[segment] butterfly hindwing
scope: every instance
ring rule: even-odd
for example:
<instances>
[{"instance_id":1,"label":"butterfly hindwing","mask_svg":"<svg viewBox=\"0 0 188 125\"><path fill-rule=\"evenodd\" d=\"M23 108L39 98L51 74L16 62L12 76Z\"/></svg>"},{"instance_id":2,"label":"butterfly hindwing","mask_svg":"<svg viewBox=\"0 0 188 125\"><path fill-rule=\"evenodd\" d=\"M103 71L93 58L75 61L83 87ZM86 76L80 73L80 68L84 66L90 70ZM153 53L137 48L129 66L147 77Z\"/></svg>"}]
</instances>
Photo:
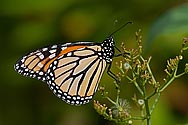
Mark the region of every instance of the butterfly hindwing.
<instances>
[{"instance_id":1,"label":"butterfly hindwing","mask_svg":"<svg viewBox=\"0 0 188 125\"><path fill-rule=\"evenodd\" d=\"M101 49L100 46L94 45L96 46L81 46L75 50L72 50L71 52L64 54L56 59L49 67L49 68L46 74L47 82L50 88L55 94L57 96L65 101L70 104L78 105L87 103L91 100L95 92L102 75L106 66L106 62L101 58L100 53L99 55Z\"/></svg>"}]
</instances>

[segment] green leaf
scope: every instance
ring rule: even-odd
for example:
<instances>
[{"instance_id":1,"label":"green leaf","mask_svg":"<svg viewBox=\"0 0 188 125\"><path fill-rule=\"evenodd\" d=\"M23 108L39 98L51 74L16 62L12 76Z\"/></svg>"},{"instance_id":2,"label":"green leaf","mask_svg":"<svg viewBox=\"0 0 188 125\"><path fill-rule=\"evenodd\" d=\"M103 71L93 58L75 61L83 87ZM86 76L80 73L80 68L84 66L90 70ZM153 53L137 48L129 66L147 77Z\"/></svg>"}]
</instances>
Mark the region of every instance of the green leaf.
<instances>
[{"instance_id":1,"label":"green leaf","mask_svg":"<svg viewBox=\"0 0 188 125\"><path fill-rule=\"evenodd\" d=\"M165 48L174 49L176 50L177 49L177 45L180 46L180 41L184 38L182 37L188 36L188 4L183 4L183 5L176 7L168 11L160 16L152 25L148 35L147 43L148 49L152 46L156 45L161 45Z\"/></svg>"}]
</instances>

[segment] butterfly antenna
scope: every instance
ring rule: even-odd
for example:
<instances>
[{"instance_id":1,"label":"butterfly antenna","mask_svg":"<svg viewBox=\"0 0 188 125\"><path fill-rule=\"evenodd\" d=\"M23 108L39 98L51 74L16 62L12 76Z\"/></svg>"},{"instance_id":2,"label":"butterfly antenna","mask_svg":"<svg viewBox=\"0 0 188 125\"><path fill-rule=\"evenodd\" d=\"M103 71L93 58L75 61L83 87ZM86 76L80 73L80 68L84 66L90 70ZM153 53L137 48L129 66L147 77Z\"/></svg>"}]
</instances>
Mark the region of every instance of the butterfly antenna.
<instances>
[{"instance_id":1,"label":"butterfly antenna","mask_svg":"<svg viewBox=\"0 0 188 125\"><path fill-rule=\"evenodd\" d=\"M124 24L116 30L109 35L111 36L123 28L127 25L130 24L134 24L132 22L128 22Z\"/></svg>"}]
</instances>

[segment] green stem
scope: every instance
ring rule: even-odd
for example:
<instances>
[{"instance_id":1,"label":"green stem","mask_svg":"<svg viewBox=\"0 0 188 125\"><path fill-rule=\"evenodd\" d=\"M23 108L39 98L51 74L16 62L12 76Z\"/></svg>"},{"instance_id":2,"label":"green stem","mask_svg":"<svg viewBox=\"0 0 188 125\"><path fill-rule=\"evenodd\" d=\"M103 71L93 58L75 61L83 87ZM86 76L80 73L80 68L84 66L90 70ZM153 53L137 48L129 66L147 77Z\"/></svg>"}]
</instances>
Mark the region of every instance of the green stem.
<instances>
[{"instance_id":1,"label":"green stem","mask_svg":"<svg viewBox=\"0 0 188 125\"><path fill-rule=\"evenodd\" d=\"M152 94L145 98L147 99L149 100L152 96L153 97L157 92L158 94L158 89L160 88L155 88L155 90Z\"/></svg>"},{"instance_id":2,"label":"green stem","mask_svg":"<svg viewBox=\"0 0 188 125\"><path fill-rule=\"evenodd\" d=\"M126 76L126 78L132 82L132 84L133 82L135 86L142 96L144 95L144 94L142 90L134 78L135 78L135 74L133 70L135 69L132 69L132 68L131 66L132 73L132 75L133 79L129 78L131 77ZM131 55L130 54L132 61L131 59L131 64L133 64L133 58L135 58ZM136 58L137 58L137 57L136 56Z\"/></svg>"},{"instance_id":3,"label":"green stem","mask_svg":"<svg viewBox=\"0 0 188 125\"><path fill-rule=\"evenodd\" d=\"M137 82L136 81L131 79L130 77L126 76L127 79L133 83L134 83L135 86L142 96L144 95L143 91L142 90L139 86Z\"/></svg>"},{"instance_id":4,"label":"green stem","mask_svg":"<svg viewBox=\"0 0 188 125\"><path fill-rule=\"evenodd\" d=\"M116 106L118 104L119 106L119 102L120 90L119 85L117 88L117 93L116 102Z\"/></svg>"},{"instance_id":5,"label":"green stem","mask_svg":"<svg viewBox=\"0 0 188 125\"><path fill-rule=\"evenodd\" d=\"M141 116L144 117L145 116L144 113L143 107L141 107ZM144 125L144 121L143 119L141 125Z\"/></svg>"},{"instance_id":6,"label":"green stem","mask_svg":"<svg viewBox=\"0 0 188 125\"><path fill-rule=\"evenodd\" d=\"M144 94L142 90L139 86L137 82L133 81L135 82L133 82L137 89L143 97Z\"/></svg>"},{"instance_id":7,"label":"green stem","mask_svg":"<svg viewBox=\"0 0 188 125\"><path fill-rule=\"evenodd\" d=\"M152 79L154 83L155 85L156 83L156 81L153 74L149 65L151 58L151 56L148 60L147 66L149 74L150 74Z\"/></svg>"},{"instance_id":8,"label":"green stem","mask_svg":"<svg viewBox=\"0 0 188 125\"><path fill-rule=\"evenodd\" d=\"M150 112L148 100L146 97L146 90L145 86L143 86L144 98L145 107L146 113L146 118L147 122L146 120L147 124L147 125L151 125L150 116L151 118Z\"/></svg>"},{"instance_id":9,"label":"green stem","mask_svg":"<svg viewBox=\"0 0 188 125\"><path fill-rule=\"evenodd\" d=\"M159 89L159 92L165 91L163 90L166 89L175 79L180 77L186 74L185 72L182 73L178 75L175 74L177 74L178 66L177 66L171 78L164 86Z\"/></svg>"},{"instance_id":10,"label":"green stem","mask_svg":"<svg viewBox=\"0 0 188 125\"><path fill-rule=\"evenodd\" d=\"M175 76L175 78L178 78L186 74L185 72L184 72L180 74Z\"/></svg>"},{"instance_id":11,"label":"green stem","mask_svg":"<svg viewBox=\"0 0 188 125\"><path fill-rule=\"evenodd\" d=\"M159 89L159 92L162 92L174 81L175 77L172 77L163 87Z\"/></svg>"},{"instance_id":12,"label":"green stem","mask_svg":"<svg viewBox=\"0 0 188 125\"><path fill-rule=\"evenodd\" d=\"M150 113L151 115L154 110L159 100L160 96L161 93L159 91L157 94L157 98L156 96L153 106L152 104L152 107L150 111Z\"/></svg>"},{"instance_id":13,"label":"green stem","mask_svg":"<svg viewBox=\"0 0 188 125\"><path fill-rule=\"evenodd\" d=\"M164 86L159 89L159 92L163 92L174 80L176 77L176 75L178 67L177 66L171 78Z\"/></svg>"},{"instance_id":14,"label":"green stem","mask_svg":"<svg viewBox=\"0 0 188 125\"><path fill-rule=\"evenodd\" d=\"M146 113L147 125L151 125L151 123L150 118L151 118L149 106L148 101L148 99L145 99L144 103L145 101Z\"/></svg>"},{"instance_id":15,"label":"green stem","mask_svg":"<svg viewBox=\"0 0 188 125\"><path fill-rule=\"evenodd\" d=\"M149 64L151 60L151 58L150 56L146 65L149 73L150 74L152 79L154 83L155 84L156 84L156 80L152 72ZM141 55L140 57L142 60L143 62L144 60L144 59Z\"/></svg>"},{"instance_id":16,"label":"green stem","mask_svg":"<svg viewBox=\"0 0 188 125\"><path fill-rule=\"evenodd\" d=\"M116 105L116 101L115 103L111 98L107 97L104 97L113 104Z\"/></svg>"}]
</instances>

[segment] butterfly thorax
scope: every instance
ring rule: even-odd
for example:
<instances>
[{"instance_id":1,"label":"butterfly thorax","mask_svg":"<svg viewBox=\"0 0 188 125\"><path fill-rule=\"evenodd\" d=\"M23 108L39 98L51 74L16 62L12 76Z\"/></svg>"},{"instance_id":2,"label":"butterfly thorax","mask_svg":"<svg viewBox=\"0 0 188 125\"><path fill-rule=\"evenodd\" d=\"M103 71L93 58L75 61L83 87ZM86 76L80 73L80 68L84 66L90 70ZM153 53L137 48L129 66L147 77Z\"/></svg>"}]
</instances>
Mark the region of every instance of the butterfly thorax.
<instances>
[{"instance_id":1,"label":"butterfly thorax","mask_svg":"<svg viewBox=\"0 0 188 125\"><path fill-rule=\"evenodd\" d=\"M115 44L114 46L114 40L112 36L109 37L101 43L102 51L103 60L104 58L108 64L109 63L112 62L112 59L114 55L114 48Z\"/></svg>"}]
</instances>

